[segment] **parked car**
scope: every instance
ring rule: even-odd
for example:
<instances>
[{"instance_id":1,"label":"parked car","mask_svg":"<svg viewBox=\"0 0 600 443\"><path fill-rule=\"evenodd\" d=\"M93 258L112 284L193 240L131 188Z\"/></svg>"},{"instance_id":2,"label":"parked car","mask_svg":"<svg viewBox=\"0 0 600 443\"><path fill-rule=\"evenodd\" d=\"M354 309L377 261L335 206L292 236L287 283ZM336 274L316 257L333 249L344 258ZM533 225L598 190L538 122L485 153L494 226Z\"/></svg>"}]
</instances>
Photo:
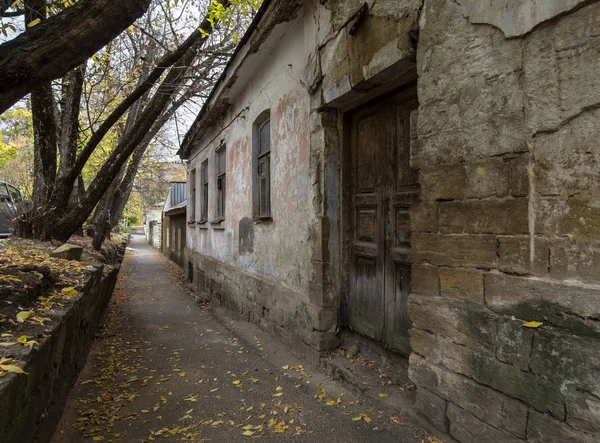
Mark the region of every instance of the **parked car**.
<instances>
[{"instance_id":1,"label":"parked car","mask_svg":"<svg viewBox=\"0 0 600 443\"><path fill-rule=\"evenodd\" d=\"M18 189L5 181L0 180L0 238L5 238L11 235L11 230L13 226L13 220L17 214L17 208L23 201L22 195Z\"/></svg>"}]
</instances>

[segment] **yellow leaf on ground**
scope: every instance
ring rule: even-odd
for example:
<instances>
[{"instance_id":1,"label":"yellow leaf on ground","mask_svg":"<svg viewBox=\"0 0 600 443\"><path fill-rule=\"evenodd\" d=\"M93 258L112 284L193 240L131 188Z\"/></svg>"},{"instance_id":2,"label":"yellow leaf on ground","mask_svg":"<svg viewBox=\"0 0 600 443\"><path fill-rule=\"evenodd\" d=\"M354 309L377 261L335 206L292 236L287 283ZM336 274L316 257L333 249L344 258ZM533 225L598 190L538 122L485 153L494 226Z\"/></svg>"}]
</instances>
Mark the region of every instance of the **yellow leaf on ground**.
<instances>
[{"instance_id":1,"label":"yellow leaf on ground","mask_svg":"<svg viewBox=\"0 0 600 443\"><path fill-rule=\"evenodd\" d=\"M25 321L26 320L34 314L34 312L32 311L22 311L18 313L16 317L18 322L20 323L24 323Z\"/></svg>"},{"instance_id":2,"label":"yellow leaf on ground","mask_svg":"<svg viewBox=\"0 0 600 443\"><path fill-rule=\"evenodd\" d=\"M18 343L14 342L9 342L7 343L0 343L0 346L7 347L12 346Z\"/></svg>"},{"instance_id":3,"label":"yellow leaf on ground","mask_svg":"<svg viewBox=\"0 0 600 443\"><path fill-rule=\"evenodd\" d=\"M27 336L21 336L16 340L20 343L26 343L28 341L29 337Z\"/></svg>"},{"instance_id":4,"label":"yellow leaf on ground","mask_svg":"<svg viewBox=\"0 0 600 443\"><path fill-rule=\"evenodd\" d=\"M382 398L384 398L388 396L388 394L383 393L379 393L379 397Z\"/></svg>"},{"instance_id":5,"label":"yellow leaf on ground","mask_svg":"<svg viewBox=\"0 0 600 443\"><path fill-rule=\"evenodd\" d=\"M523 327L533 328L537 328L544 324L541 322L534 321L530 321L522 324Z\"/></svg>"},{"instance_id":6,"label":"yellow leaf on ground","mask_svg":"<svg viewBox=\"0 0 600 443\"><path fill-rule=\"evenodd\" d=\"M0 370L3 371L12 373L23 374L28 374L25 372L19 367L15 365L8 364L2 365L4 364L0 364Z\"/></svg>"},{"instance_id":7,"label":"yellow leaf on ground","mask_svg":"<svg viewBox=\"0 0 600 443\"><path fill-rule=\"evenodd\" d=\"M284 394L280 392L280 393L273 394L273 397L278 397L283 395Z\"/></svg>"},{"instance_id":8,"label":"yellow leaf on ground","mask_svg":"<svg viewBox=\"0 0 600 443\"><path fill-rule=\"evenodd\" d=\"M289 369L289 365L286 365L282 366L282 369L287 370Z\"/></svg>"},{"instance_id":9,"label":"yellow leaf on ground","mask_svg":"<svg viewBox=\"0 0 600 443\"><path fill-rule=\"evenodd\" d=\"M281 386L279 386L275 389L278 391L283 391L283 387Z\"/></svg>"},{"instance_id":10,"label":"yellow leaf on ground","mask_svg":"<svg viewBox=\"0 0 600 443\"><path fill-rule=\"evenodd\" d=\"M247 431L242 432L242 435L246 436L250 436L254 435L254 432L252 431L247 430Z\"/></svg>"},{"instance_id":11,"label":"yellow leaf on ground","mask_svg":"<svg viewBox=\"0 0 600 443\"><path fill-rule=\"evenodd\" d=\"M36 18L36 19L27 24L27 27L31 28L35 26L41 22L41 20L40 18Z\"/></svg>"},{"instance_id":12,"label":"yellow leaf on ground","mask_svg":"<svg viewBox=\"0 0 600 443\"><path fill-rule=\"evenodd\" d=\"M104 437L100 436L94 436L93 439L93 441L103 441L104 439Z\"/></svg>"},{"instance_id":13,"label":"yellow leaf on ground","mask_svg":"<svg viewBox=\"0 0 600 443\"><path fill-rule=\"evenodd\" d=\"M361 420L362 420L362 416L356 416L358 417L353 417L352 420L353 421L357 422Z\"/></svg>"}]
</instances>

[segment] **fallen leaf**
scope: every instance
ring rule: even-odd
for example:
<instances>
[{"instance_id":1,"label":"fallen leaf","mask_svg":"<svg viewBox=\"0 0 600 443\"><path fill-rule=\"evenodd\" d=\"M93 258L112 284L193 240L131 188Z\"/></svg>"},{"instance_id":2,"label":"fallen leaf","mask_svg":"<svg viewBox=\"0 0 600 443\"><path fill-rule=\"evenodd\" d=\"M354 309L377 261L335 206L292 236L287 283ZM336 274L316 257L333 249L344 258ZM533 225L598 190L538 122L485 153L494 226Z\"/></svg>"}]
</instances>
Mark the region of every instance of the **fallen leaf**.
<instances>
[{"instance_id":1,"label":"fallen leaf","mask_svg":"<svg viewBox=\"0 0 600 443\"><path fill-rule=\"evenodd\" d=\"M353 416L352 421L357 422L361 420L362 420L362 416L356 416L358 417L354 417Z\"/></svg>"},{"instance_id":2,"label":"fallen leaf","mask_svg":"<svg viewBox=\"0 0 600 443\"><path fill-rule=\"evenodd\" d=\"M537 328L544 324L541 322L534 321L530 321L522 324L523 327L533 328Z\"/></svg>"},{"instance_id":3,"label":"fallen leaf","mask_svg":"<svg viewBox=\"0 0 600 443\"><path fill-rule=\"evenodd\" d=\"M279 397L283 395L283 393L281 392L279 393L273 394L273 397Z\"/></svg>"},{"instance_id":4,"label":"fallen leaf","mask_svg":"<svg viewBox=\"0 0 600 443\"><path fill-rule=\"evenodd\" d=\"M242 432L242 435L247 436L253 436L254 434L254 432L249 430Z\"/></svg>"},{"instance_id":5,"label":"fallen leaf","mask_svg":"<svg viewBox=\"0 0 600 443\"><path fill-rule=\"evenodd\" d=\"M34 314L34 312L32 311L22 311L18 313L16 317L18 322L20 323L24 323L25 321L26 320Z\"/></svg>"},{"instance_id":6,"label":"fallen leaf","mask_svg":"<svg viewBox=\"0 0 600 443\"><path fill-rule=\"evenodd\" d=\"M379 397L382 398L384 398L388 396L388 394L383 393L379 393Z\"/></svg>"}]
</instances>

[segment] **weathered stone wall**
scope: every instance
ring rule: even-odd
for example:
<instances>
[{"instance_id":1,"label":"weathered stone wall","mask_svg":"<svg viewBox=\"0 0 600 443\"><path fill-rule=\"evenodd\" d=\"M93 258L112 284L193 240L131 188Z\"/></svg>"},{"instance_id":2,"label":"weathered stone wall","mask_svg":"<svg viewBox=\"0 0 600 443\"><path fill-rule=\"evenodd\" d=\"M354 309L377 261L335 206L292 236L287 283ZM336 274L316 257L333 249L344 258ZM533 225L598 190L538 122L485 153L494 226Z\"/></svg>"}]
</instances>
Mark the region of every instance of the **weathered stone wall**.
<instances>
[{"instance_id":1,"label":"weathered stone wall","mask_svg":"<svg viewBox=\"0 0 600 443\"><path fill-rule=\"evenodd\" d=\"M296 346L300 352L303 348L298 344L302 343L313 349L320 350L329 349L337 343L327 342L321 332L330 326L332 320L322 311L316 310L307 302L303 302L304 296L284 287L276 280L263 275L252 273L230 264L188 249L188 262L193 263L195 285L202 295L229 309L233 313L246 321L255 323L265 330Z\"/></svg>"},{"instance_id":2,"label":"weathered stone wall","mask_svg":"<svg viewBox=\"0 0 600 443\"><path fill-rule=\"evenodd\" d=\"M412 150L412 165L420 170L421 203L412 210L413 248L414 259L410 313L412 322L410 376L417 385L417 408L429 421L461 442L590 442L600 440L600 147L600 2L487 2L426 0L421 14L418 50L419 110L414 119L419 137ZM521 325L532 320L543 322L542 327L530 329Z\"/></svg>"},{"instance_id":3,"label":"weathered stone wall","mask_svg":"<svg viewBox=\"0 0 600 443\"><path fill-rule=\"evenodd\" d=\"M92 272L79 298L63 312L56 313L57 320L45 338L39 340L39 349L33 351L23 347L17 359L26 361L24 369L29 375L9 374L0 379L0 442L45 442L50 441L63 409L69 390L76 380L85 363L91 341L99 325L116 283L119 267L111 268L105 272L104 265L98 264Z\"/></svg>"}]
</instances>

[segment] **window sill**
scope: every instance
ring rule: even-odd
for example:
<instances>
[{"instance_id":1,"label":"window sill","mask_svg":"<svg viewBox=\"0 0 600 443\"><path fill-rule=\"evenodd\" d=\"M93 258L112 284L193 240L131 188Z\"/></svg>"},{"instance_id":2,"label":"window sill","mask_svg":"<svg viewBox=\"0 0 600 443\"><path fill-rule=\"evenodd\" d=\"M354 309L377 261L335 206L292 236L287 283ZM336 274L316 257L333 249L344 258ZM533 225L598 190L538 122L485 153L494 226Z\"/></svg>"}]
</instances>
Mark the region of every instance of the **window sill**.
<instances>
[{"instance_id":1,"label":"window sill","mask_svg":"<svg viewBox=\"0 0 600 443\"><path fill-rule=\"evenodd\" d=\"M204 229L204 230L208 229L207 220L202 220L198 222L197 223L197 227L200 229Z\"/></svg>"},{"instance_id":2,"label":"window sill","mask_svg":"<svg viewBox=\"0 0 600 443\"><path fill-rule=\"evenodd\" d=\"M223 223L225 219L224 217L219 217L209 222L211 225L213 230L224 230L225 228L224 223Z\"/></svg>"},{"instance_id":3,"label":"window sill","mask_svg":"<svg viewBox=\"0 0 600 443\"><path fill-rule=\"evenodd\" d=\"M194 221L188 221L187 223L189 227L194 228L195 228L197 223Z\"/></svg>"},{"instance_id":4,"label":"window sill","mask_svg":"<svg viewBox=\"0 0 600 443\"><path fill-rule=\"evenodd\" d=\"M275 222L271 216L268 217L255 217L253 218L253 222L256 224L271 224Z\"/></svg>"}]
</instances>

